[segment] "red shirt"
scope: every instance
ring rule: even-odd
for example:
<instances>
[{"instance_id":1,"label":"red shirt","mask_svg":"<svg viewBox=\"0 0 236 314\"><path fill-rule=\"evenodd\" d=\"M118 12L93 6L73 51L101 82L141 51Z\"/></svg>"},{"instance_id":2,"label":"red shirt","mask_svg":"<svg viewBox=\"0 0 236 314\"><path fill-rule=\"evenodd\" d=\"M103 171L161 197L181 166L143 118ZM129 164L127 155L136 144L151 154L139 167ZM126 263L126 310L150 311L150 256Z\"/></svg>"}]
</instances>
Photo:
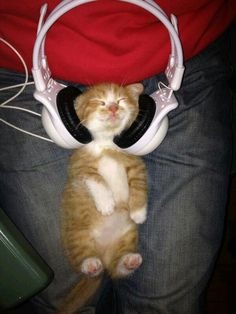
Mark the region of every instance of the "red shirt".
<instances>
[{"instance_id":1,"label":"red shirt","mask_svg":"<svg viewBox=\"0 0 236 314\"><path fill-rule=\"evenodd\" d=\"M149 77L164 70L166 66L170 48L169 35L163 24L156 19L153 15L141 8L132 4L121 2L117 0L101 0L82 5L68 12L57 21L47 34L46 49L50 67L53 77L83 83L87 85L103 81L111 81L125 84ZM165 0L158 0L157 2L167 14L173 13L178 17L179 31L184 53L184 59L186 60L194 56L220 35L232 22L236 16L236 0L230 0ZM0 36L10 42L22 55L30 70L32 66L32 52L35 39L40 8L46 0L0 0ZM23 71L23 67L14 53L0 41L0 67ZM55 0L48 0L49 5L48 13L61 1Z\"/></svg>"}]
</instances>

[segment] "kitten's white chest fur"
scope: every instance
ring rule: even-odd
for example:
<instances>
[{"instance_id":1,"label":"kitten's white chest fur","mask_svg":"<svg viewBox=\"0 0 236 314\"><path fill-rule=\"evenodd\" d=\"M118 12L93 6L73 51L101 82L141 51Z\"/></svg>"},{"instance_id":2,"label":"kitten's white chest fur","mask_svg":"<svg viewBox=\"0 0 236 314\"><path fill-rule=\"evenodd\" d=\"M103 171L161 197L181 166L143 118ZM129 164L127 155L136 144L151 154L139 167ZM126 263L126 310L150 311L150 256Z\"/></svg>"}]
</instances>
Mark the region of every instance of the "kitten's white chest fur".
<instances>
[{"instance_id":1,"label":"kitten's white chest fur","mask_svg":"<svg viewBox=\"0 0 236 314\"><path fill-rule=\"evenodd\" d=\"M98 166L98 172L104 179L112 192L115 203L122 202L126 202L128 201L129 193L129 189L126 171L123 165L116 160L110 157L105 156L100 159Z\"/></svg>"},{"instance_id":2,"label":"kitten's white chest fur","mask_svg":"<svg viewBox=\"0 0 236 314\"><path fill-rule=\"evenodd\" d=\"M115 208L115 205L121 202L128 202L129 194L129 189L126 171L123 165L113 158L105 156L100 159L98 166L98 172L106 182L107 186L104 186L102 183L96 182L91 179L86 180L87 185L94 199L97 208L104 216L103 223L98 225L95 229L92 230L92 234L96 240L96 243L101 246L104 246L115 241L125 234L132 226L130 222L129 213L125 210L121 212L113 212Z\"/></svg>"},{"instance_id":3,"label":"kitten's white chest fur","mask_svg":"<svg viewBox=\"0 0 236 314\"><path fill-rule=\"evenodd\" d=\"M129 189L127 177L125 169L123 165L116 160L107 156L103 156L98 163L98 172L104 180L105 184L104 183L95 181L93 178L86 178L85 182L95 202L96 207L98 211L105 215L109 215L115 210L115 205L121 202L127 202L129 197Z\"/></svg>"}]
</instances>

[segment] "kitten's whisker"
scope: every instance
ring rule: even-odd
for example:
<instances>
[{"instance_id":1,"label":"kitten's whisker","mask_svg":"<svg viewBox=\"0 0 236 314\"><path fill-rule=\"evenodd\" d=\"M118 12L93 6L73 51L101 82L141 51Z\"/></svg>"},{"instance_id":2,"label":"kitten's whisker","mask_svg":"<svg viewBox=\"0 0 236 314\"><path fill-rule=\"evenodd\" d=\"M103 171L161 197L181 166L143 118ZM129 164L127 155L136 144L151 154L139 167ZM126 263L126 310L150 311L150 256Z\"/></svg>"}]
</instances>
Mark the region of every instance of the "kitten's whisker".
<instances>
[{"instance_id":1,"label":"kitten's whisker","mask_svg":"<svg viewBox=\"0 0 236 314\"><path fill-rule=\"evenodd\" d=\"M89 88L93 85L87 78L86 80L86 86L85 87Z\"/></svg>"},{"instance_id":2,"label":"kitten's whisker","mask_svg":"<svg viewBox=\"0 0 236 314\"><path fill-rule=\"evenodd\" d=\"M81 121L76 125L76 129L78 129L80 125L84 124L84 122L85 122L89 119L85 119Z\"/></svg>"},{"instance_id":3,"label":"kitten's whisker","mask_svg":"<svg viewBox=\"0 0 236 314\"><path fill-rule=\"evenodd\" d=\"M122 87L126 85L127 85L128 77L127 72L125 77L123 77L123 78L120 85Z\"/></svg>"},{"instance_id":4,"label":"kitten's whisker","mask_svg":"<svg viewBox=\"0 0 236 314\"><path fill-rule=\"evenodd\" d=\"M120 87L124 87L125 83L125 81L123 79L121 83L120 82Z\"/></svg>"}]
</instances>

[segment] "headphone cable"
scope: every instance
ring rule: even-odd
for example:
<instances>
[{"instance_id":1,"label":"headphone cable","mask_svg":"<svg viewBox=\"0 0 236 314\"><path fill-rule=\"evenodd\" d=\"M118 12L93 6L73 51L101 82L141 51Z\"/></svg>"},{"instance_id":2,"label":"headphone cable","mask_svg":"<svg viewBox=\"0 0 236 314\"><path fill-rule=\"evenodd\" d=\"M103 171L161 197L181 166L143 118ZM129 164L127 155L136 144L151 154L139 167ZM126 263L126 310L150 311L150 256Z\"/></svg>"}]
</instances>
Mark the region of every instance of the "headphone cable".
<instances>
[{"instance_id":1,"label":"headphone cable","mask_svg":"<svg viewBox=\"0 0 236 314\"><path fill-rule=\"evenodd\" d=\"M12 106L6 105L15 99L23 92L26 87L26 86L35 84L33 83L35 82L28 82L29 75L27 66L23 58L19 52L8 42L1 37L0 36L0 41L1 41L5 44L17 55L21 62L24 68L25 72L25 82L21 84L18 84L1 88L0 87L0 91L3 91L16 88L21 87L19 91L16 94L0 104L0 108L9 109L11 109L23 111L31 114L37 116L41 117L41 114L38 113L28 109L17 106ZM1 118L0 117L0 121L9 126L19 131L24 133L35 137L46 141L53 142L51 139L35 134L20 128L12 124Z\"/></svg>"}]
</instances>

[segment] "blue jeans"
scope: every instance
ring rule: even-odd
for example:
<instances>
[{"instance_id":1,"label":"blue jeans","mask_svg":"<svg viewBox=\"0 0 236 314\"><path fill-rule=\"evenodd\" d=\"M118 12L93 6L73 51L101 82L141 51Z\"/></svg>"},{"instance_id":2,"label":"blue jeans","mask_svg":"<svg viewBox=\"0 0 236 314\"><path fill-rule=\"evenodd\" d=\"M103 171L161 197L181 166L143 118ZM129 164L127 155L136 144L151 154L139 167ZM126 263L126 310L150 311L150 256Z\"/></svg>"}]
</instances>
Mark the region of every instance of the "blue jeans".
<instances>
[{"instance_id":1,"label":"blue jeans","mask_svg":"<svg viewBox=\"0 0 236 314\"><path fill-rule=\"evenodd\" d=\"M152 153L145 157L149 175L149 205L147 222L140 226L140 249L144 261L140 269L128 278L117 281L113 285L119 307L118 314L193 314L202 313L202 297L215 263L222 237L231 159L231 105L232 99L228 84L230 72L225 55L227 47L224 35L199 55L186 62L186 70L182 87L176 94L180 106L169 114L170 127L167 136L161 145ZM68 264L60 244L59 212L61 195L66 178L67 159L71 152L50 143L29 136L12 129L0 122L0 205L17 225L55 272L55 278L48 288L32 299L34 309L31 313L51 313L71 286L78 280L79 275L74 273ZM0 109L0 117L29 131L45 135L40 119L15 110ZM29 86L21 96L12 102L12 105L19 105L40 112L43 107L31 96L35 87ZM24 75L1 70L0 75L1 87L23 82ZM152 93L157 87L157 82L163 78L163 73L143 81L146 93ZM0 93L0 103L14 92ZM92 307L88 307L83 313L94 313ZM114 314L110 309L100 312L104 314Z\"/></svg>"}]
</instances>

